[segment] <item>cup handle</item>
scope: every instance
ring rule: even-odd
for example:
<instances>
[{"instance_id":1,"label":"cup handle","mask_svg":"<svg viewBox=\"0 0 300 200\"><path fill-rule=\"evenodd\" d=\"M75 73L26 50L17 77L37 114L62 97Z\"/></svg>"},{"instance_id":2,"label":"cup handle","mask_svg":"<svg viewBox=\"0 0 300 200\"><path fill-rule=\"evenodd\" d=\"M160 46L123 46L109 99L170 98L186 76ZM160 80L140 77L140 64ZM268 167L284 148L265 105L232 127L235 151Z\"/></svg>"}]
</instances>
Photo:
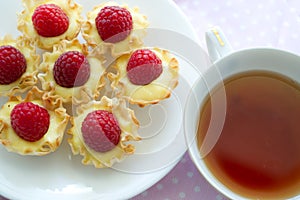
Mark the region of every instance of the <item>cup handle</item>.
<instances>
[{"instance_id":1,"label":"cup handle","mask_svg":"<svg viewBox=\"0 0 300 200\"><path fill-rule=\"evenodd\" d=\"M232 50L232 48L230 44L222 31L219 27L215 26L213 27L212 27L207 31L205 35L206 37L206 42L208 50L208 53L213 63L219 59L230 53Z\"/></svg>"}]
</instances>

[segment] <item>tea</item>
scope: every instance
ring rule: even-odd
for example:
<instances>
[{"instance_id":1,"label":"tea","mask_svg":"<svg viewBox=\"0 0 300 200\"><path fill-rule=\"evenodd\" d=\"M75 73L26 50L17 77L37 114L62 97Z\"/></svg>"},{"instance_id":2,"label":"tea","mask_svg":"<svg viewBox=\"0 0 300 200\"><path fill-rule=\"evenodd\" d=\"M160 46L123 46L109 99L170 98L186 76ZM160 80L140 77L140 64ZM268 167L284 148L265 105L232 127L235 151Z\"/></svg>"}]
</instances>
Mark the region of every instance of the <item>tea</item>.
<instances>
[{"instance_id":1,"label":"tea","mask_svg":"<svg viewBox=\"0 0 300 200\"><path fill-rule=\"evenodd\" d=\"M286 77L272 72L260 71L251 71L235 75L225 80L223 84L216 86L201 108L201 112L198 129L198 148L202 145L209 126L213 126L214 123L219 123L210 120L212 114L211 111L218 112L218 110L211 108L213 107L211 99L219 93L221 86L225 88L227 102L226 107L225 122L219 138L211 151L203 159L207 166L218 180L234 192L246 197L253 199L285 199L300 193L300 85ZM213 102L223 101L222 97L220 99Z\"/></svg>"}]
</instances>

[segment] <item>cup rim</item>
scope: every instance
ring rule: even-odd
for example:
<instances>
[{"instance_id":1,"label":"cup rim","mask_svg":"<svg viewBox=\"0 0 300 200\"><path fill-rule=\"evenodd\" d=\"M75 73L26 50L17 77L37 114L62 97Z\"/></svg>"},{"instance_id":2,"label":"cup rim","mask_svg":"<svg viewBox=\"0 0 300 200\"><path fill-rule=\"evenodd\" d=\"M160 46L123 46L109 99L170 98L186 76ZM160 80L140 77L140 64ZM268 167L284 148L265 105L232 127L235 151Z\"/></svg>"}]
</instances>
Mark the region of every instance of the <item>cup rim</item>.
<instances>
[{"instance_id":1,"label":"cup rim","mask_svg":"<svg viewBox=\"0 0 300 200\"><path fill-rule=\"evenodd\" d=\"M230 199L237 199L244 200L249 199L236 193L231 190L217 179L209 169L201 157L199 151L196 136L197 132L193 133L194 139L191 141L187 141L187 145L188 153L192 161L200 173L210 185L225 196ZM273 53L278 55L296 59L300 61L300 56L290 51L271 47L257 47L253 48L249 48L241 49L237 51L233 51L229 53L225 56L215 61L212 65L217 66L222 66L222 62L227 61L225 60L235 59L236 56L240 56L243 54L250 54ZM184 107L184 113L183 118L184 116L183 122L185 139L188 140L188 136L187 119L186 119L188 115L187 112L190 101L194 94L195 89L211 69L211 66L206 70L195 82L192 86L188 95L186 103ZM296 196L290 198L290 200L294 200L296 198L300 196L300 189L299 194ZM198 111L197 109L197 118L199 115L199 110L201 106L200 104ZM200 103L201 104L205 98L203 98ZM237 74L236 72L232 74ZM198 119L193 119L198 121ZM195 123L198 125L198 122ZM299 68L300 71L300 65ZM208 93L205 94L208 95Z\"/></svg>"},{"instance_id":2,"label":"cup rim","mask_svg":"<svg viewBox=\"0 0 300 200\"><path fill-rule=\"evenodd\" d=\"M244 48L234 51L228 52L228 54L215 61L215 62L211 64L214 65L216 64L224 61L224 59L228 59L233 56L235 56L239 54L250 53L257 51L255 52L265 52L269 51L270 52L274 52L287 55L289 56L293 56L300 57L300 55L297 54L293 52L288 50L271 47L252 47L250 48Z\"/></svg>"}]
</instances>

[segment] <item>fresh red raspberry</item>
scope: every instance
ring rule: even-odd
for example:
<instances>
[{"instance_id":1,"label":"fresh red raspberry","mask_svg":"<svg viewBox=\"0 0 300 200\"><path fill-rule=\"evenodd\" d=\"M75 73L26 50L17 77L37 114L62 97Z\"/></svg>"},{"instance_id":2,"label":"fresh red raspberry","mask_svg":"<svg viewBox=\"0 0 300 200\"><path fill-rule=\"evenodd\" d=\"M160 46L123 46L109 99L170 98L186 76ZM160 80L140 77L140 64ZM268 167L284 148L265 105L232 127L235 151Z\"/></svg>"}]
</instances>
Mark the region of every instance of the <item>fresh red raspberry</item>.
<instances>
[{"instance_id":1,"label":"fresh red raspberry","mask_svg":"<svg viewBox=\"0 0 300 200\"><path fill-rule=\"evenodd\" d=\"M4 85L9 84L15 81L20 78L25 71L27 66L25 57L24 56L19 50L14 47L8 45L6 46L1 46L0 49L0 84Z\"/></svg>"},{"instance_id":2,"label":"fresh red raspberry","mask_svg":"<svg viewBox=\"0 0 300 200\"><path fill-rule=\"evenodd\" d=\"M50 121L50 116L47 110L44 108L40 106L30 102L24 102L15 106L12 111L10 116L11 120L11 125L17 135L23 139L30 142L34 142L40 140L47 132L49 127Z\"/></svg>"},{"instance_id":3,"label":"fresh red raspberry","mask_svg":"<svg viewBox=\"0 0 300 200\"><path fill-rule=\"evenodd\" d=\"M68 51L60 56L57 60L54 65L53 72L54 78L57 84L63 87L70 88L84 85L86 83L90 76L90 65L86 57L81 53L77 51Z\"/></svg>"},{"instance_id":4,"label":"fresh red raspberry","mask_svg":"<svg viewBox=\"0 0 300 200\"><path fill-rule=\"evenodd\" d=\"M32 19L33 25L35 29L40 36L47 37L55 37L61 35L66 32L69 26L69 19L65 12L58 6L54 4L42 4L36 8L32 16Z\"/></svg>"},{"instance_id":5,"label":"fresh red raspberry","mask_svg":"<svg viewBox=\"0 0 300 200\"><path fill-rule=\"evenodd\" d=\"M115 147L119 142L120 140L121 130L117 121L113 114L111 112L104 110L97 110L88 114L84 120L81 129L84 141L90 148L98 152L105 152L109 151Z\"/></svg>"},{"instance_id":6,"label":"fresh red raspberry","mask_svg":"<svg viewBox=\"0 0 300 200\"><path fill-rule=\"evenodd\" d=\"M103 41L111 43L115 43L119 42L123 40L130 34L133 27L133 23L131 14L130 13L127 9L117 6L107 6L103 8L102 8L98 14L95 20L96 26L98 33Z\"/></svg>"},{"instance_id":7,"label":"fresh red raspberry","mask_svg":"<svg viewBox=\"0 0 300 200\"><path fill-rule=\"evenodd\" d=\"M158 58L154 52L148 49L140 49L133 52L128 62L127 67L127 75L131 83L135 84L136 85L146 85L150 83L154 80L159 77L162 72L162 62L160 58Z\"/></svg>"}]
</instances>

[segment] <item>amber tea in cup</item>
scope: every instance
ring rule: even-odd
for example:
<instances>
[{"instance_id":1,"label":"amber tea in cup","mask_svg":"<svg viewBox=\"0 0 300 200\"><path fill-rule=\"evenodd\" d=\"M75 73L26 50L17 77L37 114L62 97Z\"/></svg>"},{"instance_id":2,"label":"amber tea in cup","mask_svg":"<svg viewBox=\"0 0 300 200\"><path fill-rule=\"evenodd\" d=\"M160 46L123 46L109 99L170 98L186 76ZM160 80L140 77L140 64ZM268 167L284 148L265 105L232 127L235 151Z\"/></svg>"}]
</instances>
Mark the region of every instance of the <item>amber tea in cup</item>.
<instances>
[{"instance_id":1,"label":"amber tea in cup","mask_svg":"<svg viewBox=\"0 0 300 200\"><path fill-rule=\"evenodd\" d=\"M226 96L226 111L224 125L219 137L216 143L207 155L203 159L208 168L217 179L232 191L245 197L252 199L285 199L297 195L300 191L300 85L289 78L274 72L262 71L249 71L247 72L238 73L227 78L221 83L215 86L203 102L201 108L197 134L198 148L200 148L208 130L209 126L214 126L215 121L211 121L211 114L212 110L217 115L222 115L221 111L217 109L211 109L212 107L222 103L223 99L217 97L221 87L224 87ZM216 98L214 102L210 100Z\"/></svg>"},{"instance_id":2,"label":"amber tea in cup","mask_svg":"<svg viewBox=\"0 0 300 200\"><path fill-rule=\"evenodd\" d=\"M251 48L233 51L222 30L217 27L213 27L206 32L207 50L213 64L200 77L192 87L185 107L184 118L185 138L191 158L199 171L208 182L220 192L227 197L234 200L265 199L284 199L295 200L300 198L300 56L290 52L274 48Z\"/></svg>"}]
</instances>

